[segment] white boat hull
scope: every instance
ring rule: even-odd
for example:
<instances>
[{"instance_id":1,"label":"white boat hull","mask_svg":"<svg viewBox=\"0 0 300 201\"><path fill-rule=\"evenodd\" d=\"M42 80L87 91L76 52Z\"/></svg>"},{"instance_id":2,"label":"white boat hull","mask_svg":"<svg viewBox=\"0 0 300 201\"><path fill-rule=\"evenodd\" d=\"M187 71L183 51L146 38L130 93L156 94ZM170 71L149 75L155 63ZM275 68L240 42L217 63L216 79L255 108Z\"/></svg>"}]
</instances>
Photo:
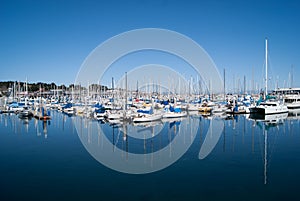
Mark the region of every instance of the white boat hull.
<instances>
[{"instance_id":1,"label":"white boat hull","mask_svg":"<svg viewBox=\"0 0 300 201\"><path fill-rule=\"evenodd\" d=\"M136 123L139 122L148 122L161 120L162 116L163 115L143 115L145 116L135 117L134 117L132 121Z\"/></svg>"},{"instance_id":2,"label":"white boat hull","mask_svg":"<svg viewBox=\"0 0 300 201\"><path fill-rule=\"evenodd\" d=\"M289 110L300 109L300 102L292 102L294 103L286 104L286 105Z\"/></svg>"},{"instance_id":3,"label":"white boat hull","mask_svg":"<svg viewBox=\"0 0 300 201\"><path fill-rule=\"evenodd\" d=\"M288 111L288 110L287 106L283 105L279 105L281 106L260 106L250 107L249 109L251 114L252 113L256 113L268 115L269 114L274 114L287 113Z\"/></svg>"},{"instance_id":4,"label":"white boat hull","mask_svg":"<svg viewBox=\"0 0 300 201\"><path fill-rule=\"evenodd\" d=\"M187 116L187 113L185 112L178 112L180 113L172 112L168 112L163 114L163 118L176 118L183 117Z\"/></svg>"}]
</instances>

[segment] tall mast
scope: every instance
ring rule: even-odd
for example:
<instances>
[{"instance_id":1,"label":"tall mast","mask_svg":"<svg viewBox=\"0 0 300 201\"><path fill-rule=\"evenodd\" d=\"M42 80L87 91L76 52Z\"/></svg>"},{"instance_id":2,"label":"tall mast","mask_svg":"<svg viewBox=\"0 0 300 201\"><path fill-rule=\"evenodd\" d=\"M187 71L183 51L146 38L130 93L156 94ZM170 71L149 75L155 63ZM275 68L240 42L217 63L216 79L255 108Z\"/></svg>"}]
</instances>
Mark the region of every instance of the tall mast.
<instances>
[{"instance_id":1,"label":"tall mast","mask_svg":"<svg viewBox=\"0 0 300 201\"><path fill-rule=\"evenodd\" d=\"M224 102L226 99L226 90L225 86L226 88L225 81L225 69L224 67L223 76L224 80L223 81L223 85L224 95L223 93L224 97Z\"/></svg>"},{"instance_id":2,"label":"tall mast","mask_svg":"<svg viewBox=\"0 0 300 201\"><path fill-rule=\"evenodd\" d=\"M291 83L290 88L293 88L293 64L291 67Z\"/></svg>"},{"instance_id":3,"label":"tall mast","mask_svg":"<svg viewBox=\"0 0 300 201\"><path fill-rule=\"evenodd\" d=\"M28 80L26 76L26 83L25 88L26 92L26 96L28 96Z\"/></svg>"},{"instance_id":4,"label":"tall mast","mask_svg":"<svg viewBox=\"0 0 300 201\"><path fill-rule=\"evenodd\" d=\"M265 67L266 65L265 70L265 89L264 98L265 100L267 96L268 84L268 73L267 75L268 71L268 42L266 37L265 42Z\"/></svg>"},{"instance_id":5,"label":"tall mast","mask_svg":"<svg viewBox=\"0 0 300 201\"><path fill-rule=\"evenodd\" d=\"M127 110L127 98L128 100L127 93L128 88L127 83L127 72L125 72L125 110Z\"/></svg>"},{"instance_id":6,"label":"tall mast","mask_svg":"<svg viewBox=\"0 0 300 201\"><path fill-rule=\"evenodd\" d=\"M245 96L246 94L246 76L244 74L244 87L243 92Z\"/></svg>"}]
</instances>

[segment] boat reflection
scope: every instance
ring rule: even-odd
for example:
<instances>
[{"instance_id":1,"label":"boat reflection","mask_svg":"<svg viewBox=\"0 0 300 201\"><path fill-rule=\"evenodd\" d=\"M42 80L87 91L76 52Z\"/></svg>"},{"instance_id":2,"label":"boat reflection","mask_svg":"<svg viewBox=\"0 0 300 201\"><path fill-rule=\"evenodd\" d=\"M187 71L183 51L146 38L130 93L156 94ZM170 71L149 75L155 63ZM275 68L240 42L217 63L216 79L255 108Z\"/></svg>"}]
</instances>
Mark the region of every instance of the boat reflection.
<instances>
[{"instance_id":1,"label":"boat reflection","mask_svg":"<svg viewBox=\"0 0 300 201\"><path fill-rule=\"evenodd\" d=\"M294 110L289 110L288 115L289 119L300 119L300 109L292 109Z\"/></svg>"},{"instance_id":2,"label":"boat reflection","mask_svg":"<svg viewBox=\"0 0 300 201\"><path fill-rule=\"evenodd\" d=\"M27 117L24 117L20 118L21 121L25 127L26 132L27 134L29 130L29 126L30 120L33 118L31 116Z\"/></svg>"},{"instance_id":3,"label":"boat reflection","mask_svg":"<svg viewBox=\"0 0 300 201\"><path fill-rule=\"evenodd\" d=\"M118 122L114 124L111 122L107 124L101 124L96 121L89 121L89 127L82 126L83 120L79 117L74 117L74 124L77 130L79 138L86 149L96 160L109 167L118 171L123 172L136 174L153 172L165 168L176 161L189 149L195 138L198 130L200 118L182 118L166 120L165 122L159 121L144 123L136 123Z\"/></svg>"},{"instance_id":4,"label":"boat reflection","mask_svg":"<svg viewBox=\"0 0 300 201\"><path fill-rule=\"evenodd\" d=\"M206 135L202 145L199 152L198 157L199 159L203 159L205 158L210 154L217 144L223 132L224 126L224 119L220 117L213 117L210 119L210 123L207 134Z\"/></svg>"},{"instance_id":5,"label":"boat reflection","mask_svg":"<svg viewBox=\"0 0 300 201\"><path fill-rule=\"evenodd\" d=\"M199 123L204 120L207 126L209 127L199 150L198 159L204 159L210 154L217 144L222 135L224 128L224 123L226 119L237 120L234 118L229 118L229 116L214 116L204 117L200 115L194 115L188 118L181 118L163 119L159 121L136 123L129 123L120 121L107 124L100 124L95 121L91 122L88 127L81 126L82 121L77 121L82 118L75 118L75 126L81 129L77 129L80 139L87 149L97 160L102 161L100 154L107 145L107 147L113 147L113 149L109 148L106 150L113 150L113 153L108 153L109 155L113 154L115 158L119 155L126 155L126 163L134 157L139 158L139 155L144 155L145 159L151 155L151 167L153 166L155 160L161 162L161 155L159 159L155 159L154 155L167 150L169 158L177 158L185 152L193 142L199 130L200 132L200 138L202 142L203 125ZM99 143L99 136L104 136L100 147L92 141L96 140L95 133L98 134L97 140ZM143 162L142 166L150 172L156 168L150 169L144 165L148 163ZM124 158L120 158L119 160L124 160ZM102 150L95 151L95 150L100 149Z\"/></svg>"},{"instance_id":6,"label":"boat reflection","mask_svg":"<svg viewBox=\"0 0 300 201\"><path fill-rule=\"evenodd\" d=\"M257 124L254 124L254 126L257 125L262 129L262 134L264 138L264 152L263 156L264 166L264 184L266 185L268 182L268 169L269 163L268 165L269 156L268 152L270 148L268 140L268 133L273 126L279 130L281 125L283 125L285 121L288 117L288 113L281 113L283 114L263 115L251 115L250 113L249 119L254 121Z\"/></svg>"},{"instance_id":7,"label":"boat reflection","mask_svg":"<svg viewBox=\"0 0 300 201\"><path fill-rule=\"evenodd\" d=\"M197 113L187 117L181 118L164 119L159 121L136 123L130 122L123 122L119 120L115 122L103 122L80 116L75 116L69 117L58 112L52 112L53 117L50 128L50 121L42 121L35 119L20 119L16 114L4 114L0 115L0 124L6 127L11 128L17 133L24 133L24 127L28 133L33 133L46 138L54 129L68 130L73 129L75 125L78 136L88 152L98 161L107 166L118 171L129 173L149 173L164 168L178 160L189 148L194 141L197 150L193 156L195 158L203 159L210 155L215 156L218 154L217 144L223 145L222 152L233 152L240 151L240 147L247 149L248 142L251 147L253 154L257 154L256 146L263 145L264 171L264 183L267 184L267 168L269 168L268 161L269 156L268 151L272 151L272 140L276 138L273 131L280 132L285 132L284 128L290 133L295 133L299 131L298 123L295 121L285 121L291 118L300 118L299 112L295 112L289 114L263 115L212 115L203 117ZM215 150L216 155L210 154ZM223 140L222 144L219 139ZM251 132L251 136L247 134ZM247 139L251 140L251 144Z\"/></svg>"},{"instance_id":8,"label":"boat reflection","mask_svg":"<svg viewBox=\"0 0 300 201\"><path fill-rule=\"evenodd\" d=\"M50 125L50 120L40 121L38 119L34 119L34 124L37 136L41 136L43 132L45 138L49 137L48 136L48 133L47 126ZM40 122L42 125L42 130L40 127Z\"/></svg>"},{"instance_id":9,"label":"boat reflection","mask_svg":"<svg viewBox=\"0 0 300 201\"><path fill-rule=\"evenodd\" d=\"M265 115L253 113L252 112L249 116L249 119L256 121L259 121L264 122L268 124L279 124L283 123L286 118L287 120L288 114L288 113L275 114L269 115Z\"/></svg>"}]
</instances>

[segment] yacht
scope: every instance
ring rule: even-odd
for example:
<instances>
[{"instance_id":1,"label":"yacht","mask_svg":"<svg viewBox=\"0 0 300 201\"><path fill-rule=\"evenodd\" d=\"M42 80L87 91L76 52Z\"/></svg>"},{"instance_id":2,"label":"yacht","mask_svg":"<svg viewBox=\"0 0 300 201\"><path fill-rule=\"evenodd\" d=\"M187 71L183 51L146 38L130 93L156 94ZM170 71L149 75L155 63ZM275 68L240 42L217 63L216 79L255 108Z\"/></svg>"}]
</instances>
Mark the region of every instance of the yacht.
<instances>
[{"instance_id":1,"label":"yacht","mask_svg":"<svg viewBox=\"0 0 300 201\"><path fill-rule=\"evenodd\" d=\"M287 95L286 97L285 95L284 101L285 99L285 104L289 110L299 109L300 107L300 95Z\"/></svg>"},{"instance_id":2,"label":"yacht","mask_svg":"<svg viewBox=\"0 0 300 201\"><path fill-rule=\"evenodd\" d=\"M268 100L264 102L261 102L258 106L254 106L249 108L250 112L251 113L265 114L264 115L272 114L287 113L288 111L288 109L286 105L284 105L282 101L278 100Z\"/></svg>"},{"instance_id":3,"label":"yacht","mask_svg":"<svg viewBox=\"0 0 300 201\"><path fill-rule=\"evenodd\" d=\"M264 102L260 102L259 104L255 106L249 107L250 114L252 113L256 113L265 115L272 114L286 113L288 112L288 108L287 107L284 103L284 101L271 99L268 99L267 91L268 91L268 48L268 42L266 38L265 43L265 65L266 69L265 74L265 86L264 97L265 101Z\"/></svg>"},{"instance_id":4,"label":"yacht","mask_svg":"<svg viewBox=\"0 0 300 201\"><path fill-rule=\"evenodd\" d=\"M269 124L280 123L280 122L282 123L286 118L287 120L287 118L289 114L287 113L280 113L276 114L264 115L260 113L252 113L249 115L249 119L257 121L260 121L265 122Z\"/></svg>"},{"instance_id":5,"label":"yacht","mask_svg":"<svg viewBox=\"0 0 300 201\"><path fill-rule=\"evenodd\" d=\"M288 108L289 110L300 109L300 88L279 88L275 90L275 94L282 95L283 95L284 100L285 104Z\"/></svg>"}]
</instances>

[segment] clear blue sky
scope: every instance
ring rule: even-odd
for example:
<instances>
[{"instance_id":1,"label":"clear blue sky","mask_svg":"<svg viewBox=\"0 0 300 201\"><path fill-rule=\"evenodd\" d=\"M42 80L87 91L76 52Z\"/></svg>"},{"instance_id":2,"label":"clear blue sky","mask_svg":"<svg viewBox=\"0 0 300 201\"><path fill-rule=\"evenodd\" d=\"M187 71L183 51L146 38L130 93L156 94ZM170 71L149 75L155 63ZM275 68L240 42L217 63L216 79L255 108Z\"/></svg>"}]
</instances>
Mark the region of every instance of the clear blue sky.
<instances>
[{"instance_id":1,"label":"clear blue sky","mask_svg":"<svg viewBox=\"0 0 300 201\"><path fill-rule=\"evenodd\" d=\"M221 73L226 69L226 78L228 86L228 90L233 87L233 79L242 81L245 74L249 85L254 70L255 82L262 84L264 61L264 40L267 36L269 40L270 74L273 84L278 80L279 87L289 86L289 73L293 64L293 71L294 85L300 87L300 38L300 11L300 4L296 1L263 1L258 0L252 1L219 1L197 0L193 1L149 0L117 1L113 0L97 1L55 0L17 1L13 0L5 1L0 0L0 80L18 80L23 81L28 77L29 82L54 82L67 85L74 82L77 73L86 56L97 46L114 35L134 29L145 28L160 28L169 29L183 34L193 39L205 49L213 59Z\"/></svg>"}]
</instances>

